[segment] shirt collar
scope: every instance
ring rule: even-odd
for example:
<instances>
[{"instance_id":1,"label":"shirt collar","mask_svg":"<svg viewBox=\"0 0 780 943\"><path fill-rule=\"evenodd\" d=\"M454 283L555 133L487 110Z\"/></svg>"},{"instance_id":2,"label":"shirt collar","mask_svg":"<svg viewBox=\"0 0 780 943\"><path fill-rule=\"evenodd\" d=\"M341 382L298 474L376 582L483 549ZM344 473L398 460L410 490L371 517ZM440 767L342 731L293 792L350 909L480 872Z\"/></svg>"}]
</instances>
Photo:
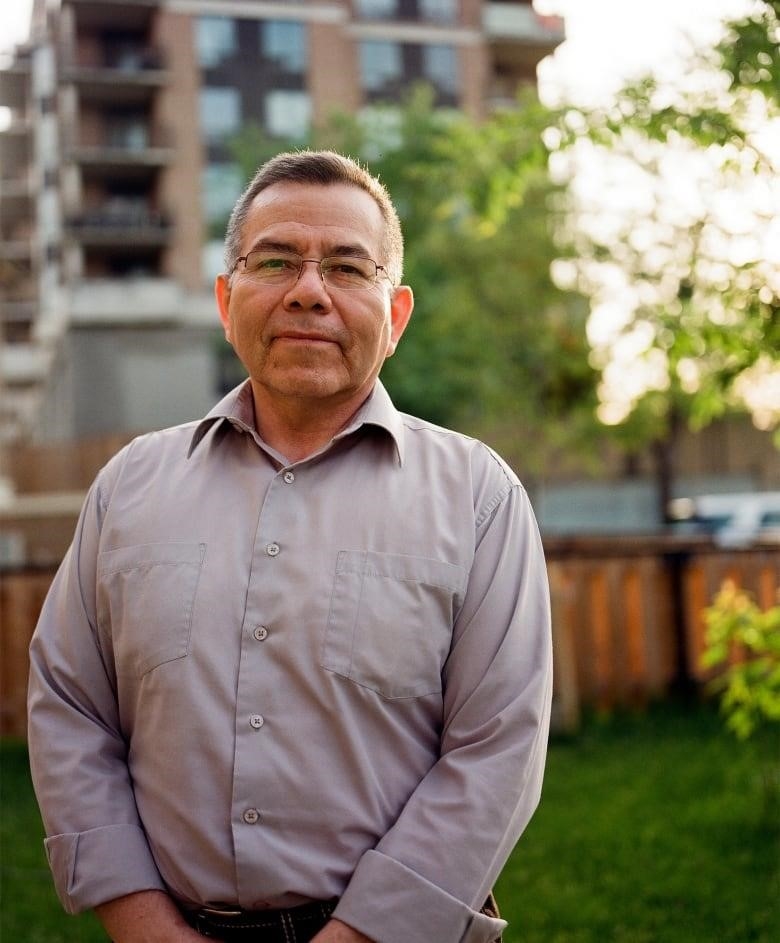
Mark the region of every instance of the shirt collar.
<instances>
[{"instance_id":1,"label":"shirt collar","mask_svg":"<svg viewBox=\"0 0 780 943\"><path fill-rule=\"evenodd\" d=\"M381 382L377 380L374 389L343 430L334 437L336 441L354 432L364 425L372 425L383 429L393 438L399 463L403 465L404 453L404 427L401 415L395 408L389 395ZM188 459L212 427L226 421L235 427L256 436L251 386L250 381L246 380L223 397L196 426L187 453Z\"/></svg>"}]
</instances>

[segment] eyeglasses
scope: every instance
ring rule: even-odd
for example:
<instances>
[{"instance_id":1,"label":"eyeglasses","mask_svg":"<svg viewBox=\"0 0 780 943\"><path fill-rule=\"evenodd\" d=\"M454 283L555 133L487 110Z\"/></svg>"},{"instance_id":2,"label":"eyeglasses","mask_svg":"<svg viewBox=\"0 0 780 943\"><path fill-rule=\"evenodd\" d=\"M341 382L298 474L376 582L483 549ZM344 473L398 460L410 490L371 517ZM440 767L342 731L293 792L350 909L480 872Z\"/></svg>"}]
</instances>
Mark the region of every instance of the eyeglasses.
<instances>
[{"instance_id":1,"label":"eyeglasses","mask_svg":"<svg viewBox=\"0 0 780 943\"><path fill-rule=\"evenodd\" d=\"M371 288L376 285L381 275L389 278L385 267L377 264L372 259L356 256L337 256L320 259L305 259L297 254L259 249L250 252L237 260L231 272L243 264L241 271L262 283L271 286L282 286L295 283L300 276L304 263L312 262L318 265L323 283L329 288L343 290L355 290Z\"/></svg>"}]
</instances>

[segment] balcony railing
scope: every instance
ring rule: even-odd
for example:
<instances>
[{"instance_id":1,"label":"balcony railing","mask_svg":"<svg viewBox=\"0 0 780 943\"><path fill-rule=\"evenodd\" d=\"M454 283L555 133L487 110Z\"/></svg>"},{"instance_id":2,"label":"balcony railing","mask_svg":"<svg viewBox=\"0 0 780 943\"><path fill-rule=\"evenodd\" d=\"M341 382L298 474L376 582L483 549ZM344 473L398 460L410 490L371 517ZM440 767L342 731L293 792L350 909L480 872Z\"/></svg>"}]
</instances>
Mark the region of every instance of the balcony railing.
<instances>
[{"instance_id":1,"label":"balcony railing","mask_svg":"<svg viewBox=\"0 0 780 943\"><path fill-rule=\"evenodd\" d=\"M166 165L173 156L172 136L163 129L154 129L141 124L130 127L116 129L104 133L98 140L66 142L66 150L70 158L79 163L93 165L130 165L138 167L149 166L153 167Z\"/></svg>"},{"instance_id":2,"label":"balcony railing","mask_svg":"<svg viewBox=\"0 0 780 943\"><path fill-rule=\"evenodd\" d=\"M105 207L71 216L67 220L68 227L72 235L83 244L95 246L126 245L162 246L168 244L173 227L173 223L168 214L151 210L146 207Z\"/></svg>"},{"instance_id":3,"label":"balcony railing","mask_svg":"<svg viewBox=\"0 0 780 943\"><path fill-rule=\"evenodd\" d=\"M115 79L117 75L132 76L141 76L163 72L167 69L166 57L160 48L149 46L140 46L136 47L126 47L115 49L105 48L101 50L98 62L85 61L78 57L66 66L66 74L79 73L88 77L97 74L109 73Z\"/></svg>"},{"instance_id":4,"label":"balcony railing","mask_svg":"<svg viewBox=\"0 0 780 943\"><path fill-rule=\"evenodd\" d=\"M29 266L32 255L32 243L30 239L6 239L0 232L0 261L8 261L16 264L25 263Z\"/></svg>"},{"instance_id":5,"label":"balcony railing","mask_svg":"<svg viewBox=\"0 0 780 943\"><path fill-rule=\"evenodd\" d=\"M167 82L167 65L162 52L152 47L114 51L105 48L98 62L72 61L64 68L64 79L76 85L82 98L94 101L128 102L141 101Z\"/></svg>"},{"instance_id":6,"label":"balcony railing","mask_svg":"<svg viewBox=\"0 0 780 943\"><path fill-rule=\"evenodd\" d=\"M565 39L563 20L557 17L540 15L530 6L516 4L490 3L483 5L483 26L488 37L492 39L512 40L528 43L555 46Z\"/></svg>"},{"instance_id":7,"label":"balcony railing","mask_svg":"<svg viewBox=\"0 0 780 943\"><path fill-rule=\"evenodd\" d=\"M117 324L161 321L168 322L180 321L187 310L182 288L171 278L150 276L129 276L112 278L86 278L70 285L69 311L72 323L85 324Z\"/></svg>"}]
</instances>

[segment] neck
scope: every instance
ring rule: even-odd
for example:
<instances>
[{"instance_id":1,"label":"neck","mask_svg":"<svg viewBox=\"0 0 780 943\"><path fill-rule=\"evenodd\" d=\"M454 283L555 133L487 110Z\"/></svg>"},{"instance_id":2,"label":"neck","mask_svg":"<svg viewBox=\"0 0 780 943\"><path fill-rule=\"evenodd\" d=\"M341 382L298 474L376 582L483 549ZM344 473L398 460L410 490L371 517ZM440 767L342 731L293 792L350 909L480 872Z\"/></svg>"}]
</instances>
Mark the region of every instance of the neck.
<instances>
[{"instance_id":1,"label":"neck","mask_svg":"<svg viewBox=\"0 0 780 943\"><path fill-rule=\"evenodd\" d=\"M271 398L253 382L254 413L256 430L264 441L292 463L308 458L329 443L335 435L346 426L370 394L366 393L335 404L331 401L315 398L302 400L297 397Z\"/></svg>"}]
</instances>

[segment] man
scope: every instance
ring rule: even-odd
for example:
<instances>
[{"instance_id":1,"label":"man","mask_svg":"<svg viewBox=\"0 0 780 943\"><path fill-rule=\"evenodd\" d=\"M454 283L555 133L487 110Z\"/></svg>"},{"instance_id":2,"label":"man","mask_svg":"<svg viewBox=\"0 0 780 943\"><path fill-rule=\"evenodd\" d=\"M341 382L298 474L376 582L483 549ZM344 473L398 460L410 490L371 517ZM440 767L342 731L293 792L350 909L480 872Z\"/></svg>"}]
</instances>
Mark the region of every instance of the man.
<instances>
[{"instance_id":1,"label":"man","mask_svg":"<svg viewBox=\"0 0 780 943\"><path fill-rule=\"evenodd\" d=\"M114 943L185 943L208 935L225 940L337 943L488 943L506 926L481 905L539 799L546 744L551 683L549 611L543 555L526 494L509 468L481 443L397 412L377 378L384 359L393 353L413 313L412 291L401 283L402 241L397 215L383 186L353 162L329 151L279 155L260 169L233 211L226 240L227 272L216 279L216 298L224 331L250 376L201 421L135 439L101 471L87 499L74 540L44 606L31 648L30 745L33 776L47 832L46 847L59 895L68 911L95 908Z\"/></svg>"}]
</instances>

